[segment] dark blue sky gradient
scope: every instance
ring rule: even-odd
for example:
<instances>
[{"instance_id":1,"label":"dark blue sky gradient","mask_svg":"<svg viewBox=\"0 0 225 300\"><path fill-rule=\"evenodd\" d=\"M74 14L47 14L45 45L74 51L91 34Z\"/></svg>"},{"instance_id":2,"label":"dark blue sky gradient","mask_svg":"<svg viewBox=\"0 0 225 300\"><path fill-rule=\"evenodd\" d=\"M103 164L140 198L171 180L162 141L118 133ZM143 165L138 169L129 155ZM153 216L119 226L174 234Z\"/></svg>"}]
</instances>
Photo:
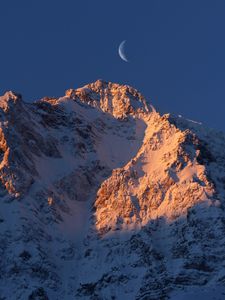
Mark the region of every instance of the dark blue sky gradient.
<instances>
[{"instance_id":1,"label":"dark blue sky gradient","mask_svg":"<svg viewBox=\"0 0 225 300\"><path fill-rule=\"evenodd\" d=\"M60 96L69 88L76 88L100 78L133 86L142 92L160 112L172 112L194 120L201 121L207 126L225 130L225 0L219 0L100 0L6 0L0 2L0 93L10 89L22 93L25 100L29 101L46 96ZM126 50L129 63L123 62L118 55L118 45L123 39L127 39Z\"/></svg>"}]
</instances>

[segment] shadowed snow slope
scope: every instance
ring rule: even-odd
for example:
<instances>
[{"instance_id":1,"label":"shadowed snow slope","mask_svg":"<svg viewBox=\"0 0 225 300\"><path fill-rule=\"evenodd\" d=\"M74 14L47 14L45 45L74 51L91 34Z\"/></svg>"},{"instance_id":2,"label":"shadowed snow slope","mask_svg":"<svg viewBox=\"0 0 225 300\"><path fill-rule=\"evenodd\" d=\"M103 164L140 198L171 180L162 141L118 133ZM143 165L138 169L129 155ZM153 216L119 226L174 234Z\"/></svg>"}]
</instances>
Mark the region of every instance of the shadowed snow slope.
<instances>
[{"instance_id":1,"label":"shadowed snow slope","mask_svg":"<svg viewBox=\"0 0 225 300\"><path fill-rule=\"evenodd\" d=\"M204 127L200 124L183 118L169 115L160 116L138 91L131 87L98 80L81 88L67 90L65 96L56 99L46 97L32 104L24 102L19 94L8 92L0 98L0 193L1 197L0 224L0 253L2 258L0 262L0 299L36 300L81 299L140 299L144 300L183 299L225 299L225 260L224 256L225 238L225 134Z\"/></svg>"}]
</instances>

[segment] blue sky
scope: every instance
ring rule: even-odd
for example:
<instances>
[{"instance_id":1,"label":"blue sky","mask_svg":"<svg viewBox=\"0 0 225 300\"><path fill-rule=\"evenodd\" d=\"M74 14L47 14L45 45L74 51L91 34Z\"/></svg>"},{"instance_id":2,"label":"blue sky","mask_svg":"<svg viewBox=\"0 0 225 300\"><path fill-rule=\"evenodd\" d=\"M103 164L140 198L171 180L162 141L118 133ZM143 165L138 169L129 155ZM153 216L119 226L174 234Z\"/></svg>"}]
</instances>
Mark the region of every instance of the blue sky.
<instances>
[{"instance_id":1,"label":"blue sky","mask_svg":"<svg viewBox=\"0 0 225 300\"><path fill-rule=\"evenodd\" d=\"M131 85L140 90L143 94L159 111L180 114L188 118L203 122L207 126L225 130L225 0L115 0L111 1L103 0L9 0L0 2L0 36L1 40L0 55L0 93L3 94L5 90L14 90L23 94L25 100L29 101L46 96L58 96L63 95L66 89L78 87L101 78L105 80ZM129 63L122 61L118 55L118 47L121 41L127 39L126 50Z\"/></svg>"}]
</instances>

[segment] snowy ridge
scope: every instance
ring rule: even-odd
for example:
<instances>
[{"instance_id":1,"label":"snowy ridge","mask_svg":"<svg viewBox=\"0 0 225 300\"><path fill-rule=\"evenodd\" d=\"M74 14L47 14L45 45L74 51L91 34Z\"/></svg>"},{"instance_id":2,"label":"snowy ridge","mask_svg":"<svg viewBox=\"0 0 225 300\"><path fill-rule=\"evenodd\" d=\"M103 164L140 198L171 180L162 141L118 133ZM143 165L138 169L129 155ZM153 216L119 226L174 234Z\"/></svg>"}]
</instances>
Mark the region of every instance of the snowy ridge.
<instances>
[{"instance_id":1,"label":"snowy ridge","mask_svg":"<svg viewBox=\"0 0 225 300\"><path fill-rule=\"evenodd\" d=\"M0 98L0 193L1 197L0 224L0 255L5 258L0 261L0 299L56 300L61 299L135 299L148 300L171 299L225 299L225 262L224 257L225 237L225 135L183 118L169 115L160 116L138 91L128 86L98 80L81 88L67 90L65 96L58 98L44 98L32 104L25 103L20 95L8 92Z\"/></svg>"}]
</instances>

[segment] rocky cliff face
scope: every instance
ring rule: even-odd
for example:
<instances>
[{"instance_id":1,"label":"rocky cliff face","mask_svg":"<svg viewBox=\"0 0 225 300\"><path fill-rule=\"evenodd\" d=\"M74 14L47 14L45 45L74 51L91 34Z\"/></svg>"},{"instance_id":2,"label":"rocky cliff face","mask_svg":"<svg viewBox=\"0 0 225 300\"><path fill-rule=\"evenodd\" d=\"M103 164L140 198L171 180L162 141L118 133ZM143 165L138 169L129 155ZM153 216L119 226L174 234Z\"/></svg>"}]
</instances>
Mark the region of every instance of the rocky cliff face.
<instances>
[{"instance_id":1,"label":"rocky cliff face","mask_svg":"<svg viewBox=\"0 0 225 300\"><path fill-rule=\"evenodd\" d=\"M147 299L214 299L223 299L225 276L224 238L225 230L225 135L183 118L169 115L160 116L138 91L130 87L99 80L76 90L67 90L65 96L56 99L47 97L31 104L25 103L19 94L8 92L0 98L0 193L1 197L0 224L0 299Z\"/></svg>"}]
</instances>

